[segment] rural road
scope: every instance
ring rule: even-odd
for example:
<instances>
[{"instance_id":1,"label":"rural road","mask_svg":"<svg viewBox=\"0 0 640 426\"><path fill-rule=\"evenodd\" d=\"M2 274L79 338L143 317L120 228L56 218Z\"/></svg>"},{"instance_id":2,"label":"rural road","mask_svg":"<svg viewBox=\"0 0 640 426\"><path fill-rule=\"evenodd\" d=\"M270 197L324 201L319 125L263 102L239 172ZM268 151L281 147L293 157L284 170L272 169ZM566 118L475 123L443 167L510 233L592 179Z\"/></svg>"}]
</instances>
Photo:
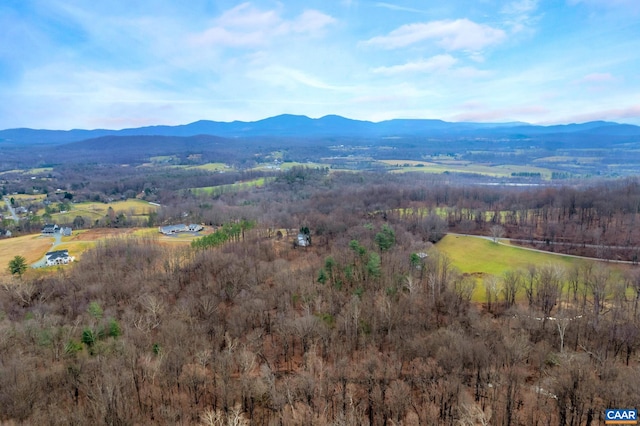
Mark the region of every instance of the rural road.
<instances>
[{"instance_id":1,"label":"rural road","mask_svg":"<svg viewBox=\"0 0 640 426\"><path fill-rule=\"evenodd\" d=\"M618 260L612 260L590 257L554 252L511 244L506 244L501 241L514 242L529 242L529 240L503 238L499 238L496 243L499 244L519 249L559 256L569 257L573 258L612 263L626 264L637 265L637 262ZM484 239L494 242L494 238L489 236L476 235L452 233L447 233L447 235L462 237L468 237ZM556 243L556 245L563 245L563 243ZM609 248L623 248L614 246Z\"/></svg>"},{"instance_id":2,"label":"rural road","mask_svg":"<svg viewBox=\"0 0 640 426\"><path fill-rule=\"evenodd\" d=\"M18 222L19 220L14 208L11 205L10 199L9 198L5 196L3 198L12 217L15 222Z\"/></svg>"}]
</instances>

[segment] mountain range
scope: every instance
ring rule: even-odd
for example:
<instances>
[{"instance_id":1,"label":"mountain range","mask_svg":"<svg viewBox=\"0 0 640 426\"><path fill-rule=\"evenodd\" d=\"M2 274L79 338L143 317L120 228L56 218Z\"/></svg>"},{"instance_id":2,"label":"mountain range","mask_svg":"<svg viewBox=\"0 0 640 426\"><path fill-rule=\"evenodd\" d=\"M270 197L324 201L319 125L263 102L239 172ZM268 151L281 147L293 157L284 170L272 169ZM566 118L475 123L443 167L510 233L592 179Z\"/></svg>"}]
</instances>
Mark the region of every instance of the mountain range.
<instances>
[{"instance_id":1,"label":"mountain range","mask_svg":"<svg viewBox=\"0 0 640 426\"><path fill-rule=\"evenodd\" d=\"M452 137L518 138L537 137L547 135L561 135L640 136L640 126L603 121L596 121L579 124L541 126L521 122L501 123L449 122L435 119L396 119L378 122L355 120L335 115L329 115L316 119L298 115L285 114L252 122L237 121L225 122L202 120L188 124L172 126L161 125L117 130L99 129L91 130L75 129L66 131L60 130L41 130L25 128L0 130L0 145L24 145L37 144L56 145L109 136L151 136L188 137L200 135L209 135L227 138L282 137L324 138L328 137L373 138L385 138L411 136L443 138Z\"/></svg>"}]
</instances>

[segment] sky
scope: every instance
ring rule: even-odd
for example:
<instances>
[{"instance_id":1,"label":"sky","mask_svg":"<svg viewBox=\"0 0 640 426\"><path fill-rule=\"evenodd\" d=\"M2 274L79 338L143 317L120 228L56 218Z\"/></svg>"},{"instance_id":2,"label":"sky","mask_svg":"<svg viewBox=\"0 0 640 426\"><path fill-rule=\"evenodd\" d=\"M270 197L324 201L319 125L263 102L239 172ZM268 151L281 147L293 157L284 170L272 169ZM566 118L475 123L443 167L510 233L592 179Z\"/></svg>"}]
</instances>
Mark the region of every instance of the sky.
<instances>
[{"instance_id":1,"label":"sky","mask_svg":"<svg viewBox=\"0 0 640 426\"><path fill-rule=\"evenodd\" d=\"M606 120L640 125L640 1L636 0L436 0L367 1L355 0L258 0L249 2L202 0L1 0L0 5L0 129L23 127L55 129L117 129L161 124L176 125L202 120L229 121L252 121L286 113L318 118L331 113L354 119L379 121L396 118L427 118L451 121L498 122L522 121L541 125Z\"/></svg>"}]
</instances>

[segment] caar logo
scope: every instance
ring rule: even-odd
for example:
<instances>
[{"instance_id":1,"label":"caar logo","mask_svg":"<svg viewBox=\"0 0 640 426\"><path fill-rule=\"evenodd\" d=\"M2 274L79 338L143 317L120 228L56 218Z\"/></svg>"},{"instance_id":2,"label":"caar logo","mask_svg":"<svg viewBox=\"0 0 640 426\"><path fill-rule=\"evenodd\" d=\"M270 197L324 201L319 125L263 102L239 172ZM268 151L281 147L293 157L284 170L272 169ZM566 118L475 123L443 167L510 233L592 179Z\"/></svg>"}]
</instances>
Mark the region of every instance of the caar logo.
<instances>
[{"instance_id":1,"label":"caar logo","mask_svg":"<svg viewBox=\"0 0 640 426\"><path fill-rule=\"evenodd\" d=\"M605 412L605 424L610 425L634 425L638 423L637 410L633 409L606 409Z\"/></svg>"}]
</instances>

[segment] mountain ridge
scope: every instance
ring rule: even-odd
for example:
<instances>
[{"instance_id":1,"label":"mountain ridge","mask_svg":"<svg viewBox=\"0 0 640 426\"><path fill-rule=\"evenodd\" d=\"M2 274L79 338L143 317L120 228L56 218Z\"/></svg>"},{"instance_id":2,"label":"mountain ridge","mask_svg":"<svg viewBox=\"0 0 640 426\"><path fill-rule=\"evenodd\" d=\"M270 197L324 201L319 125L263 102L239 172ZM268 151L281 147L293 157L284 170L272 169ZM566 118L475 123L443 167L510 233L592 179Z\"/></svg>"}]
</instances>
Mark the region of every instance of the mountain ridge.
<instances>
[{"instance_id":1,"label":"mountain ridge","mask_svg":"<svg viewBox=\"0 0 640 426\"><path fill-rule=\"evenodd\" d=\"M199 120L191 123L172 126L168 125L156 125L116 130L106 129L84 129L58 130L19 128L0 130L0 143L21 145L26 144L63 144L106 136L175 136L188 137L200 135L209 135L227 138L260 137L270 136L279 137L351 137L374 138L396 136L457 137L495 137L516 136L521 137L560 134L590 134L620 136L640 136L640 126L604 121L596 121L544 126L520 122L494 123L460 122L450 122L438 119L393 119L376 122L346 118L338 115L328 115L318 118L312 118L302 115L283 114L255 121L236 121L226 122L207 120Z\"/></svg>"}]
</instances>

